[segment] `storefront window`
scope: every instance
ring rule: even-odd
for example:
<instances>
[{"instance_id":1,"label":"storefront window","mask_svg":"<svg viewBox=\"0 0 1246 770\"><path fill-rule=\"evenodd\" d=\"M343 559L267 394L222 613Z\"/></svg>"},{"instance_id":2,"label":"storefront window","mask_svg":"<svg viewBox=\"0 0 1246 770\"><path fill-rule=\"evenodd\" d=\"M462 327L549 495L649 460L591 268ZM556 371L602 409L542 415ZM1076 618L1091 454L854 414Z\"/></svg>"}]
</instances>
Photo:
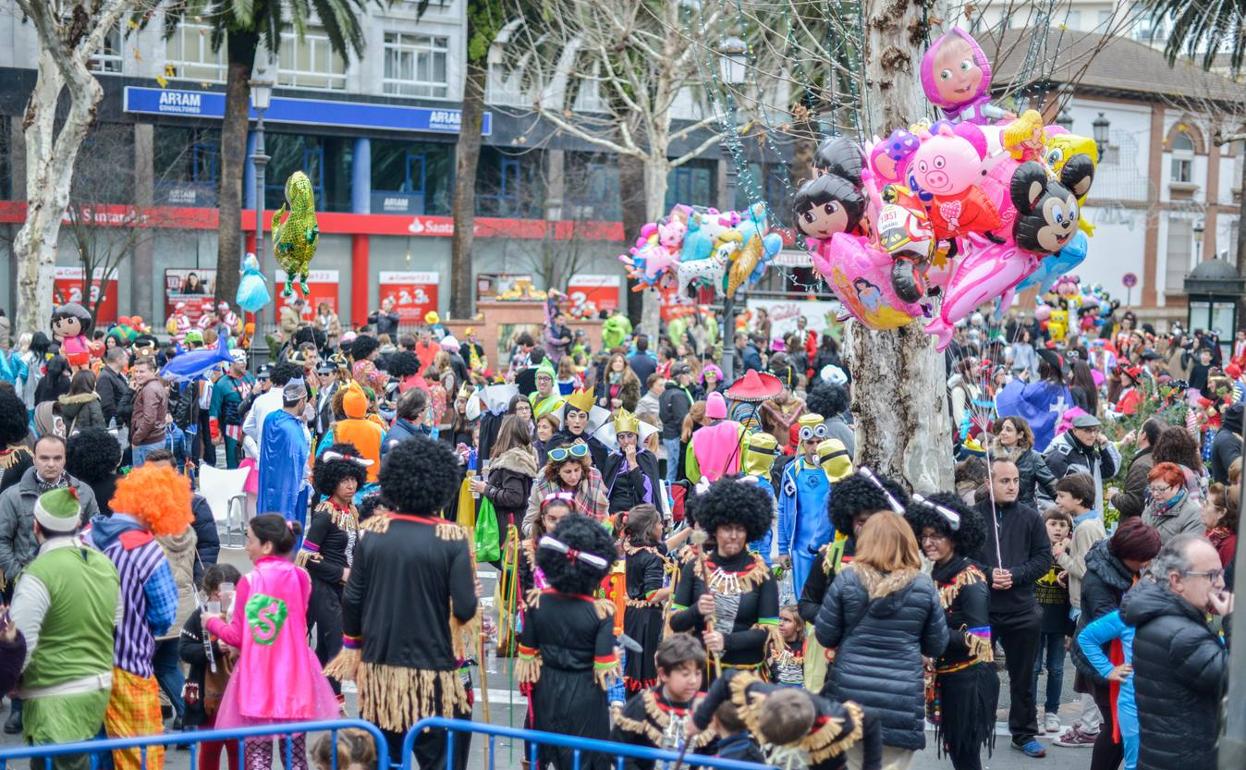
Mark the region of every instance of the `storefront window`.
<instances>
[{"instance_id":1,"label":"storefront window","mask_svg":"<svg viewBox=\"0 0 1246 770\"><path fill-rule=\"evenodd\" d=\"M318 211L350 211L350 180L353 139L340 137L325 137L267 133L266 138L266 149L271 158L266 173L265 208L271 211L279 208L285 200L284 187L288 177L296 171L303 171L312 182Z\"/></svg>"},{"instance_id":2,"label":"storefront window","mask_svg":"<svg viewBox=\"0 0 1246 770\"><path fill-rule=\"evenodd\" d=\"M717 204L716 177L716 160L694 160L672 170L668 175L668 187L664 209L668 210L678 203L693 205L713 206Z\"/></svg>"},{"instance_id":3,"label":"storefront window","mask_svg":"<svg viewBox=\"0 0 1246 770\"><path fill-rule=\"evenodd\" d=\"M482 146L477 173L477 214L482 216L532 218L543 217L544 189L542 182L543 156L540 152Z\"/></svg>"},{"instance_id":4,"label":"storefront window","mask_svg":"<svg viewBox=\"0 0 1246 770\"><path fill-rule=\"evenodd\" d=\"M450 200L453 187L454 145L447 143L383 141L373 140L371 144L372 170L372 213L402 213L432 215L448 215L450 211Z\"/></svg>"},{"instance_id":5,"label":"storefront window","mask_svg":"<svg viewBox=\"0 0 1246 770\"><path fill-rule=\"evenodd\" d=\"M154 161L155 195L157 204L194 207L208 207L217 205L217 188L219 176L219 153L220 133L217 129L175 127L156 125L154 131Z\"/></svg>"},{"instance_id":6,"label":"storefront window","mask_svg":"<svg viewBox=\"0 0 1246 770\"><path fill-rule=\"evenodd\" d=\"M622 219L621 197L617 156L601 153L577 152L567 152L565 158L565 196L567 204L564 208L564 219L615 221Z\"/></svg>"}]
</instances>

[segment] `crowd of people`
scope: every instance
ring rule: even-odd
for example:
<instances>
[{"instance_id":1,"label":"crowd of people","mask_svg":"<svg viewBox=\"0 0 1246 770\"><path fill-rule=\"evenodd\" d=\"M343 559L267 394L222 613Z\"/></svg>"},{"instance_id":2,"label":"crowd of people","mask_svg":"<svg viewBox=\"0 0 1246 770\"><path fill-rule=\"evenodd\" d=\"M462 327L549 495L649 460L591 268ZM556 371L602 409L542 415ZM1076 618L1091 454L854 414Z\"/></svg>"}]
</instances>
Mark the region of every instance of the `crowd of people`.
<instances>
[{"instance_id":1,"label":"crowd of people","mask_svg":"<svg viewBox=\"0 0 1246 770\"><path fill-rule=\"evenodd\" d=\"M358 715L383 731L391 760L401 761L403 737L423 717L472 718L485 656L512 658L514 683L527 697L527 728L794 767L904 770L929 744L957 770L976 770L994 746L1002 674L1007 673L1009 746L1037 760L1054 744L1090 750L1090 768L1214 768L1233 596L1225 590L1236 550L1246 332L1226 357L1212 334L1156 334L1126 313L1118 325L1053 342L1041 324L1016 320L996 329L979 316L959 328L946 360L956 485L924 495L856 463L851 380L833 326L817 334L802 317L793 332L776 336L764 311L746 317L732 340L730 382L714 337L702 323L652 340L619 318L607 322L599 348L568 326L554 296L544 328L516 331L499 351L486 350L470 327L459 340L432 314L408 331L389 305L348 331L331 311L291 318L269 341L271 360L258 366L228 305L163 341L144 330L101 329L98 355L69 362L42 332L0 343L0 564L10 616L0 624L0 691L13 693L5 730L35 744L332 718L346 711L342 682L356 683ZM246 575L219 560L220 540L208 502L194 491L204 466L247 470ZM218 743L202 747L200 770L271 768L272 740L248 739L242 756ZM433 730L417 736L413 750L422 769L447 765L446 735ZM524 766L572 768L573 751L544 745L524 749ZM497 570L492 602L483 602L480 564ZM138 768L138 749L113 752L115 765ZM295 736L292 763L306 768L310 750ZM609 757L584 754L584 766L612 767ZM87 767L87 758L59 757L57 766ZM454 762L464 768L469 754L460 738ZM1064 682L1066 651L1077 674Z\"/></svg>"}]
</instances>

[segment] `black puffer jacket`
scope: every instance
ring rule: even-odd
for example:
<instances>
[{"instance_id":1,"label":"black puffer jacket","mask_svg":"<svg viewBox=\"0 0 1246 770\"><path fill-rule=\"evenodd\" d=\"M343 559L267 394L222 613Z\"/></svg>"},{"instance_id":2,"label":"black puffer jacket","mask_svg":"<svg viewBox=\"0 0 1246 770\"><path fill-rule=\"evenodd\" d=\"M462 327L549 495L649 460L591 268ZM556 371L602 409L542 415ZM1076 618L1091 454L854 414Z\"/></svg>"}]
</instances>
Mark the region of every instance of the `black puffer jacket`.
<instances>
[{"instance_id":1,"label":"black puffer jacket","mask_svg":"<svg viewBox=\"0 0 1246 770\"><path fill-rule=\"evenodd\" d=\"M1017 466L1020 480L1020 491L1018 502L1036 510L1042 510L1037 501L1040 492L1045 501L1054 500L1056 479L1043 456L1032 449L1025 449L1009 453Z\"/></svg>"},{"instance_id":2,"label":"black puffer jacket","mask_svg":"<svg viewBox=\"0 0 1246 770\"><path fill-rule=\"evenodd\" d=\"M1149 579L1140 583L1125 595L1121 609L1124 622L1136 628L1133 649L1135 695L1140 727L1140 747L1137 770L1215 770L1217 762L1218 708L1228 676L1228 652L1204 622L1203 612Z\"/></svg>"},{"instance_id":3,"label":"black puffer jacket","mask_svg":"<svg viewBox=\"0 0 1246 770\"><path fill-rule=\"evenodd\" d=\"M1085 558L1086 572L1082 579L1080 599L1081 612L1074 637L1090 622L1119 609L1122 597L1133 583L1133 572L1108 551L1110 540L1101 540L1093 545ZM1103 679L1085 657L1079 645L1074 644L1069 647L1072 661L1077 670L1094 681L1102 683Z\"/></svg>"},{"instance_id":4,"label":"black puffer jacket","mask_svg":"<svg viewBox=\"0 0 1246 770\"><path fill-rule=\"evenodd\" d=\"M827 649L838 648L836 660L822 694L839 701L854 700L882 720L884 745L914 751L925 749L924 718L923 657L938 658L948 644L948 629L938 596L930 577L914 570L883 574L857 563L844 567L827 592L815 626L818 641Z\"/></svg>"}]
</instances>

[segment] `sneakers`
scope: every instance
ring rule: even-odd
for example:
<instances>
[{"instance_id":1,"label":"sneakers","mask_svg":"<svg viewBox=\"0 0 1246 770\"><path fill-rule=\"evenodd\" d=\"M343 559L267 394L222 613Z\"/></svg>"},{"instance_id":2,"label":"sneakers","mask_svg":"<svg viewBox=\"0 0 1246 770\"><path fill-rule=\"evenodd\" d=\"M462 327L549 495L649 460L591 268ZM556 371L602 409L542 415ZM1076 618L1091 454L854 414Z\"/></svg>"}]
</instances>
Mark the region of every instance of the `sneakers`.
<instances>
[{"instance_id":1,"label":"sneakers","mask_svg":"<svg viewBox=\"0 0 1246 770\"><path fill-rule=\"evenodd\" d=\"M1030 758L1043 758L1047 755L1045 749L1037 739L1033 738L1024 743L1019 743L1014 739L1010 744L1013 749L1020 751Z\"/></svg>"},{"instance_id":2,"label":"sneakers","mask_svg":"<svg viewBox=\"0 0 1246 770\"><path fill-rule=\"evenodd\" d=\"M14 735L21 733L23 726L21 708L12 709L9 717L4 725L3 730L5 734Z\"/></svg>"},{"instance_id":3,"label":"sneakers","mask_svg":"<svg viewBox=\"0 0 1246 770\"><path fill-rule=\"evenodd\" d=\"M1093 746L1097 738L1098 733L1088 733L1081 730L1078 726L1074 725L1067 730L1054 741L1054 745L1067 748L1084 748Z\"/></svg>"},{"instance_id":4,"label":"sneakers","mask_svg":"<svg viewBox=\"0 0 1246 770\"><path fill-rule=\"evenodd\" d=\"M1057 714L1052 712L1046 712L1043 722L1041 726L1047 734L1058 735L1061 730L1061 723Z\"/></svg>"}]
</instances>

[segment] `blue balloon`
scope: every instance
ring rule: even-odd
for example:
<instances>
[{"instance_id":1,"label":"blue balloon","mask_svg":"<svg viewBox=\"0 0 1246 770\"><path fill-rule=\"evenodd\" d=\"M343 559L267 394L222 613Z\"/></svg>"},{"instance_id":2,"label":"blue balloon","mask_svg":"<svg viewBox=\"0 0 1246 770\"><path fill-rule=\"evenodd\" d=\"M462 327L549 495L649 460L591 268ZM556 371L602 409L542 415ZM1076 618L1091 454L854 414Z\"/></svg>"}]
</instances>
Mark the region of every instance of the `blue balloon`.
<instances>
[{"instance_id":1,"label":"blue balloon","mask_svg":"<svg viewBox=\"0 0 1246 770\"><path fill-rule=\"evenodd\" d=\"M1045 293L1051 290L1059 277L1068 273L1080 265L1086 258L1088 251L1088 237L1080 230L1062 250L1041 260L1037 269L1016 287L1016 291L1020 292L1035 286L1040 287L1040 293Z\"/></svg>"},{"instance_id":2,"label":"blue balloon","mask_svg":"<svg viewBox=\"0 0 1246 770\"><path fill-rule=\"evenodd\" d=\"M233 360L228 344L228 338L221 337L216 348L206 348L178 355L171 359L160 372L160 378L176 382L191 380L207 372L221 363L227 363Z\"/></svg>"}]
</instances>

